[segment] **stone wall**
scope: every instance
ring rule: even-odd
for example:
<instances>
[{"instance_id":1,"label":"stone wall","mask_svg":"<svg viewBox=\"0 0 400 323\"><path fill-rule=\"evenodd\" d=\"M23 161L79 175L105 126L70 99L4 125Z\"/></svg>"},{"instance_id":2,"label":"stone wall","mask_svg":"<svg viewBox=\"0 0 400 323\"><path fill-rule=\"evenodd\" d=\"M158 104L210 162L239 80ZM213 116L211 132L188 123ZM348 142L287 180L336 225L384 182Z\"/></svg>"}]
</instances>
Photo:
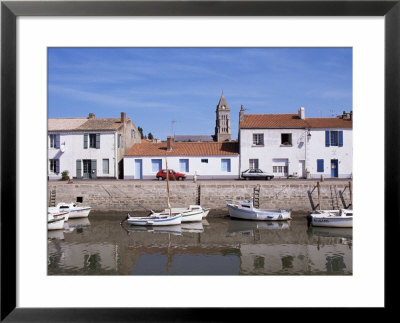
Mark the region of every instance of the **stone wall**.
<instances>
[{"instance_id":1,"label":"stone wall","mask_svg":"<svg viewBox=\"0 0 400 323\"><path fill-rule=\"evenodd\" d=\"M220 181L209 181L199 181L195 183L187 181L183 182L170 182L170 202L172 207L182 207L192 204L200 204L204 207L209 207L214 211L219 210L227 212L225 200L229 199L240 200L249 199L253 194L253 189L260 184L260 208L292 208L293 212L304 213L311 211L311 205L308 192L312 192L313 203L318 204L317 181L307 180L251 181L226 180ZM90 205L95 211L130 211L161 210L167 207L167 186L165 181L122 181L114 180L75 181L69 184L61 181L49 181L48 189L56 191L56 202L75 202L82 198L82 205ZM343 207L339 192L342 190L346 204L350 203L349 180L335 180L320 182L320 203L322 209L329 209Z\"/></svg>"}]
</instances>

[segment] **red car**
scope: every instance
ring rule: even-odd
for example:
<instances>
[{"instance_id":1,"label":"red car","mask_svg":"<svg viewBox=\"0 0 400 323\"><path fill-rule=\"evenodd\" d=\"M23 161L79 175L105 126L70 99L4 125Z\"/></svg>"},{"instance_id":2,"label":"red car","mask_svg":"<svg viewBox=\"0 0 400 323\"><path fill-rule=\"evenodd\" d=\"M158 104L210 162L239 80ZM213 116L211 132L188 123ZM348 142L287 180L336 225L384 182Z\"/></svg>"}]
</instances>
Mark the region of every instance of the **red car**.
<instances>
[{"instance_id":1,"label":"red car","mask_svg":"<svg viewBox=\"0 0 400 323\"><path fill-rule=\"evenodd\" d=\"M169 179L176 180L184 180L186 179L186 175L182 173L177 172L173 171L175 170L169 169ZM165 180L166 178L166 169L161 169L156 175L157 179L160 180Z\"/></svg>"}]
</instances>

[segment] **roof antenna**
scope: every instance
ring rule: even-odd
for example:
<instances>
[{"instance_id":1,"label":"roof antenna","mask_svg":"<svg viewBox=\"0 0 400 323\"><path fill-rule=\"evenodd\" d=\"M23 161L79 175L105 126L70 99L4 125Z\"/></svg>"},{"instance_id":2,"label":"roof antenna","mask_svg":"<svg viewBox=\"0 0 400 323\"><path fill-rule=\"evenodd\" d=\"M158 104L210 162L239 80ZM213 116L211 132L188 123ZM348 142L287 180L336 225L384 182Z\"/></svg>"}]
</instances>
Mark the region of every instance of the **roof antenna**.
<instances>
[{"instance_id":1,"label":"roof antenna","mask_svg":"<svg viewBox=\"0 0 400 323\"><path fill-rule=\"evenodd\" d=\"M171 122L171 136L175 137L174 131L173 130L174 126L174 122L175 124L176 122L177 121L173 120Z\"/></svg>"}]
</instances>

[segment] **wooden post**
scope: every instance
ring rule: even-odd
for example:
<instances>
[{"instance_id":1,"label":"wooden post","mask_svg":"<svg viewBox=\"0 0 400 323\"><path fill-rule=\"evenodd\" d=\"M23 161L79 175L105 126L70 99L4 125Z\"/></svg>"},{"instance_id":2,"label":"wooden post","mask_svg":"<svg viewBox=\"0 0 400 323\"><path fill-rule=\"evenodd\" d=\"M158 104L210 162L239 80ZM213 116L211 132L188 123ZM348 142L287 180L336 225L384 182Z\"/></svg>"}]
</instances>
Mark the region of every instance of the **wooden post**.
<instances>
[{"instance_id":1,"label":"wooden post","mask_svg":"<svg viewBox=\"0 0 400 323\"><path fill-rule=\"evenodd\" d=\"M320 184L321 183L317 182L317 187L318 199L319 209L321 210L320 195Z\"/></svg>"},{"instance_id":2,"label":"wooden post","mask_svg":"<svg viewBox=\"0 0 400 323\"><path fill-rule=\"evenodd\" d=\"M351 205L352 203L352 189L351 182L349 182L349 188L350 200Z\"/></svg>"}]
</instances>

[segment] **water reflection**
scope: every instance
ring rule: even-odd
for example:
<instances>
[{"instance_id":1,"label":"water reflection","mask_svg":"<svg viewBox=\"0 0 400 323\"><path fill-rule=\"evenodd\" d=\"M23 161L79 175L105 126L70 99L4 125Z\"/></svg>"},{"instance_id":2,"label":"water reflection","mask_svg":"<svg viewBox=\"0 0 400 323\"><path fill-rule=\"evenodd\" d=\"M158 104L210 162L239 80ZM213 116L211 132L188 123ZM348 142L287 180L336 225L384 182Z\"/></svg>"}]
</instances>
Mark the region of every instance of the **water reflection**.
<instances>
[{"instance_id":1,"label":"water reflection","mask_svg":"<svg viewBox=\"0 0 400 323\"><path fill-rule=\"evenodd\" d=\"M296 218L290 221L274 222L233 220L228 217L210 217L198 223L183 223L177 226L156 227L120 226L122 216L100 215L93 213L87 223L75 223L68 221L68 228L58 233L60 238L49 237L48 250L48 274L54 275L183 275L352 275L352 230L335 228L308 228L305 217Z\"/></svg>"}]
</instances>

